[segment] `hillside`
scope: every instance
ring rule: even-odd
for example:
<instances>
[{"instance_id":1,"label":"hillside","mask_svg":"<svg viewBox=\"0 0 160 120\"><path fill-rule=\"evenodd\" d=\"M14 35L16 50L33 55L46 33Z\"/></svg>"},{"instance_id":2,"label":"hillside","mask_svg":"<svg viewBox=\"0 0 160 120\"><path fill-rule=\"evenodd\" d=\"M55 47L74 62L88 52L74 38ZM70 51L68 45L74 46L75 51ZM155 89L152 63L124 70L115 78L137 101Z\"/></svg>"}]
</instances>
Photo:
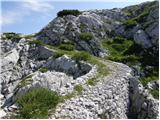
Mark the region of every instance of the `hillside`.
<instances>
[{"instance_id":1,"label":"hillside","mask_svg":"<svg viewBox=\"0 0 160 120\"><path fill-rule=\"evenodd\" d=\"M37 33L29 35L24 35L16 33L1 33L1 82L0 86L1 92L0 96L1 102L1 118L51 118L84 119L89 118L100 119L120 119L137 118L142 119L150 118L154 119L159 117L159 30L159 5L158 1L154 1L126 7L121 9L120 8L97 10L80 11L76 10L64 10L57 13L57 17Z\"/></svg>"}]
</instances>

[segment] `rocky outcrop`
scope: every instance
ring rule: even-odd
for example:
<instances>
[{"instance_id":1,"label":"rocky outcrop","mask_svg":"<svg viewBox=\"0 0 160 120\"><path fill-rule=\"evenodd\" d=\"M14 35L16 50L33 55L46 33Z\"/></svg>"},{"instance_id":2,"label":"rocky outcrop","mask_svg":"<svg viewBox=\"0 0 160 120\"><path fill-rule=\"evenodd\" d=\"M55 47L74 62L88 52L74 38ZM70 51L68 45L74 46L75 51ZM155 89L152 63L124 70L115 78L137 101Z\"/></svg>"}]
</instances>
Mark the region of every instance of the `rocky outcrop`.
<instances>
[{"instance_id":1,"label":"rocky outcrop","mask_svg":"<svg viewBox=\"0 0 160 120\"><path fill-rule=\"evenodd\" d=\"M130 98L131 102L130 107L130 117L133 118L143 119L142 118L152 119L150 118L154 119L158 119L159 117L159 102L158 100L153 98L147 89L145 89L141 83L140 82L140 81L134 78L130 78Z\"/></svg>"},{"instance_id":2,"label":"rocky outcrop","mask_svg":"<svg viewBox=\"0 0 160 120\"><path fill-rule=\"evenodd\" d=\"M46 27L41 30L37 37L37 38L45 43L55 45L59 44L66 39L68 39L75 42L76 44L76 49L80 49L85 50L96 56L100 56L100 52L104 53L105 52L100 46L100 42L99 44L100 39L107 37L122 36L123 36L129 39L132 39L138 44L145 48L151 48L158 45L158 20L158 12L159 14L158 7L158 3L159 2L155 1L154 2L142 4L124 8L122 9L115 8L110 10L101 10L83 11L81 15L77 16L74 16L70 15L62 17L58 17L49 23ZM77 36L83 32L90 32L94 34L94 39L89 42L89 43L79 39ZM129 20L132 22L136 22L134 21L138 18L142 20L137 21L135 25L131 25L131 27L127 27L125 26L127 25L123 24ZM128 26L134 23L128 23ZM129 14L133 14L131 15L129 17ZM95 48L94 46L96 46L96 50Z\"/></svg>"},{"instance_id":3,"label":"rocky outcrop","mask_svg":"<svg viewBox=\"0 0 160 120\"><path fill-rule=\"evenodd\" d=\"M67 74L71 75L75 78L76 78L85 74L89 72L92 68L92 66L88 64L80 62L76 62L76 61L71 59L67 56L63 55L65 56L60 57L55 60L51 59L50 58L44 66L50 69L50 70L54 70L66 73Z\"/></svg>"},{"instance_id":4,"label":"rocky outcrop","mask_svg":"<svg viewBox=\"0 0 160 120\"><path fill-rule=\"evenodd\" d=\"M66 94L73 91L73 89L74 85L83 83L88 79L92 78L93 77L97 74L97 70L96 66L83 62L77 62L74 60L65 55L59 58L55 59L52 56L55 52L44 46L40 46L35 44L31 44L24 38L22 39L18 41L3 40L1 41L2 45L2 55L1 58L2 62L1 77L1 82L0 86L1 92L1 105L5 112L3 110L1 111L3 116L5 116L7 111L7 114L10 110L11 111L13 103L15 106L15 102L17 98L17 95L23 95L26 93L30 90L34 88L42 87L47 88L65 95ZM40 69L45 67L45 68L49 71L44 73L40 72ZM7 45L7 47L4 47L3 45ZM12 47L12 44L16 45ZM72 86L67 86L70 84ZM11 47L9 47L10 45L11 43ZM60 72L55 72L58 71ZM72 89L69 88L71 87Z\"/></svg>"}]
</instances>

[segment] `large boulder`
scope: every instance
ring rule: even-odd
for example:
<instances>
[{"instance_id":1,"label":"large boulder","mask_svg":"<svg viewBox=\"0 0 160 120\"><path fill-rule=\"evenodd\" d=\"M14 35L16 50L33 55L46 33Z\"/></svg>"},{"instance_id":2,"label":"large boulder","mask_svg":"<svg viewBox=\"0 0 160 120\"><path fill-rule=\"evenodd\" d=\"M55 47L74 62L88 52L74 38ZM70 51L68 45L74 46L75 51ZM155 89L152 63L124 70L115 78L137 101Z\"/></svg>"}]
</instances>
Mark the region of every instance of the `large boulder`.
<instances>
[{"instance_id":1,"label":"large boulder","mask_svg":"<svg viewBox=\"0 0 160 120\"><path fill-rule=\"evenodd\" d=\"M134 36L134 40L137 44L142 45L143 48L148 48L152 46L152 44L150 40L148 35L142 30L138 30L135 34Z\"/></svg>"},{"instance_id":2,"label":"large boulder","mask_svg":"<svg viewBox=\"0 0 160 120\"><path fill-rule=\"evenodd\" d=\"M140 82L140 81L135 78L130 78L130 99L131 103L130 108L130 117L132 118L145 119L143 118L148 119L152 119L150 118L158 119L159 117L159 104L158 100L153 98L147 89L145 89L141 83Z\"/></svg>"},{"instance_id":3,"label":"large boulder","mask_svg":"<svg viewBox=\"0 0 160 120\"><path fill-rule=\"evenodd\" d=\"M51 59L46 63L45 67L48 67L49 69L58 71L67 73L67 74L71 75L75 78L76 78L85 74L89 72L92 68L92 66L86 63L82 62L76 62L76 61L69 58L68 56L64 55L63 56L58 58L55 60Z\"/></svg>"}]
</instances>

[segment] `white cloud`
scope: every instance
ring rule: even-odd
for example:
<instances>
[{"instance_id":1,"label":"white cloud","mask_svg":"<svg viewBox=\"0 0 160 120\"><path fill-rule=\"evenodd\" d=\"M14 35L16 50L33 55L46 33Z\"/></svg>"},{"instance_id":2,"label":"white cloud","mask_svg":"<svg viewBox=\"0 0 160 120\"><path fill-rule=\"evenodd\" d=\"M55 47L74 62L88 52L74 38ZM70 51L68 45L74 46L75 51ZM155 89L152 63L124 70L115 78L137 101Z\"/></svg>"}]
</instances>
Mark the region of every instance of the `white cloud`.
<instances>
[{"instance_id":1,"label":"white cloud","mask_svg":"<svg viewBox=\"0 0 160 120\"><path fill-rule=\"evenodd\" d=\"M26 18L23 17L26 17L30 15L34 12L44 13L40 15L45 16L47 15L45 14L49 14L50 11L54 9L53 4L52 6L49 2L45 1L32 0L28 0L23 2L21 1L19 1L18 4L17 8L19 9L14 9L11 11L3 10L3 11L0 17L0 25L2 26L14 24L14 23L22 21L22 20Z\"/></svg>"},{"instance_id":2,"label":"white cloud","mask_svg":"<svg viewBox=\"0 0 160 120\"><path fill-rule=\"evenodd\" d=\"M30 10L38 12L46 12L53 9L53 6L47 2L35 0L29 0L23 3L23 7Z\"/></svg>"}]
</instances>

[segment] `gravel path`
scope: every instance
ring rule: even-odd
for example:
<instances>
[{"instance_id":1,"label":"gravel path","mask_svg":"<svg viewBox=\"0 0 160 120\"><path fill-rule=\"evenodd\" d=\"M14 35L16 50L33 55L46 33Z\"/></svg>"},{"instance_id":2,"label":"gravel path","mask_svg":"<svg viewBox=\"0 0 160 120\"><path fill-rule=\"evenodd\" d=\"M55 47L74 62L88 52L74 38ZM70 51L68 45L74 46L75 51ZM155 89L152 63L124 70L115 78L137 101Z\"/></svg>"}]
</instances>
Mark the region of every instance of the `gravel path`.
<instances>
[{"instance_id":1,"label":"gravel path","mask_svg":"<svg viewBox=\"0 0 160 120\"><path fill-rule=\"evenodd\" d=\"M111 73L107 76L103 78L98 78L99 82L94 86L90 86L86 84L84 85L83 86L84 90L81 94L69 100L67 100L63 103L58 105L56 110L54 114L50 116L52 117L50 118L63 118L78 119L95 118L93 119L100 118L127 118L127 114L129 102L129 81L128 79L131 75L131 69L127 66L123 64L109 61L105 61L104 63L106 64L110 72Z\"/></svg>"}]
</instances>

